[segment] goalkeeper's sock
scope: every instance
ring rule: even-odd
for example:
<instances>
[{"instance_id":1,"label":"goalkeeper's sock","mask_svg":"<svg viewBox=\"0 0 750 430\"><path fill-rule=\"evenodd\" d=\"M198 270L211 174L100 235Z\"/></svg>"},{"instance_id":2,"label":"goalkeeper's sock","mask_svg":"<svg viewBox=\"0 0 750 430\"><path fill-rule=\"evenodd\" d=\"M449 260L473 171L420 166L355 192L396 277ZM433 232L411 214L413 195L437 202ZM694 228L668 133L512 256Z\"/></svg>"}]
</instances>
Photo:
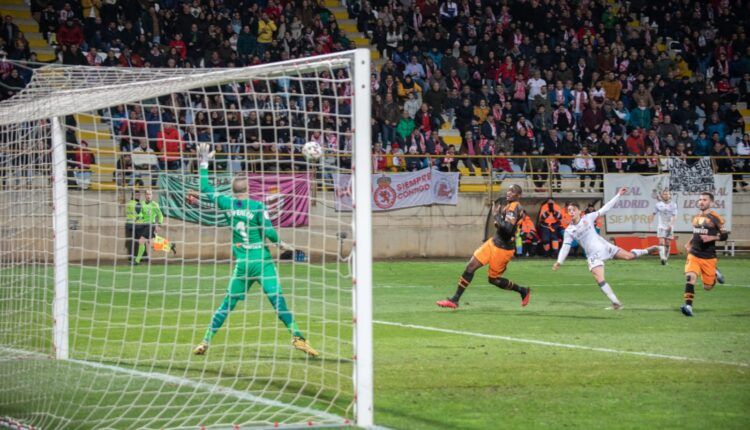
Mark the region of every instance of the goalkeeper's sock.
<instances>
[{"instance_id":1,"label":"goalkeeper's sock","mask_svg":"<svg viewBox=\"0 0 750 430\"><path fill-rule=\"evenodd\" d=\"M603 294L604 294L609 298L612 303L619 303L619 301L610 286L606 281L602 281L599 285Z\"/></svg>"},{"instance_id":2,"label":"goalkeeper's sock","mask_svg":"<svg viewBox=\"0 0 750 430\"><path fill-rule=\"evenodd\" d=\"M474 274L473 272L464 271L464 272L459 279L456 291L454 295L450 299L452 302L457 303L459 302L461 296L472 281Z\"/></svg>"},{"instance_id":3,"label":"goalkeeper's sock","mask_svg":"<svg viewBox=\"0 0 750 430\"><path fill-rule=\"evenodd\" d=\"M288 309L284 297L280 294L269 294L268 299L276 310L278 317L292 334L294 336L304 338L297 324L294 320L293 314Z\"/></svg>"},{"instance_id":4,"label":"goalkeeper's sock","mask_svg":"<svg viewBox=\"0 0 750 430\"><path fill-rule=\"evenodd\" d=\"M140 263L143 256L146 248L144 244L139 244L137 255L135 261L137 262L135 263Z\"/></svg>"}]
</instances>

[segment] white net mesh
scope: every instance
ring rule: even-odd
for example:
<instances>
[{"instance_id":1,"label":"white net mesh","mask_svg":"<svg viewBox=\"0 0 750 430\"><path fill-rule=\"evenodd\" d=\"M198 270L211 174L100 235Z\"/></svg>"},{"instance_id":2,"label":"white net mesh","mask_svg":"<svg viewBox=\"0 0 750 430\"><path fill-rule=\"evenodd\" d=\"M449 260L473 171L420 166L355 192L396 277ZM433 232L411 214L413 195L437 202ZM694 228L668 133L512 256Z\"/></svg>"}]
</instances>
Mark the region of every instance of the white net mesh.
<instances>
[{"instance_id":1,"label":"white net mesh","mask_svg":"<svg viewBox=\"0 0 750 430\"><path fill-rule=\"evenodd\" d=\"M6 380L0 390L0 414L41 428L184 428L248 426L345 425L354 418L354 368L351 213L337 212L328 186L334 174L350 173L353 145L353 55L348 54L287 64L228 70L149 70L52 67L37 70L29 87L17 97L0 103L2 187L0 191L0 224L3 234L0 275L0 366ZM225 302L238 258L232 256L232 231L225 216L200 189L195 147L203 141L211 145L218 155L209 166L209 181L218 192L232 196L232 180L246 182L252 199L263 202L281 240L295 249L286 256L266 241L278 272L279 296L271 284L253 284L217 329L218 310ZM51 190L51 116L63 117L68 160L69 360L54 360L53 332L54 268L53 194ZM321 160L307 160L298 152L307 141L319 141L325 152ZM302 336L321 355L315 359L292 346L292 335ZM191 353L210 326L216 329L205 356ZM146 189L151 187L165 219L150 216ZM241 277L241 285L249 285L254 278ZM277 297L285 297L286 312Z\"/></svg>"}]
</instances>

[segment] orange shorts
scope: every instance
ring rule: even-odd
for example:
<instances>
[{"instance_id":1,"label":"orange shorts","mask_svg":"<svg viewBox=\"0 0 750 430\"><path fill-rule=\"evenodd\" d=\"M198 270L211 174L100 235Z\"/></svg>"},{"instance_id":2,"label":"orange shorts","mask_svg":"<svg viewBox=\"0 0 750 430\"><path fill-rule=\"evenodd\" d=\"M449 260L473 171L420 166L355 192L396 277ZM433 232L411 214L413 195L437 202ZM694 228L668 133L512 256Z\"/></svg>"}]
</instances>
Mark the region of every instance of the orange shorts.
<instances>
[{"instance_id":1,"label":"orange shorts","mask_svg":"<svg viewBox=\"0 0 750 430\"><path fill-rule=\"evenodd\" d=\"M491 278L495 278L500 276L505 272L507 265L511 260L515 254L515 250L505 250L494 245L492 237L490 238L472 254L481 263L485 265L489 264L488 276Z\"/></svg>"},{"instance_id":2,"label":"orange shorts","mask_svg":"<svg viewBox=\"0 0 750 430\"><path fill-rule=\"evenodd\" d=\"M716 272L717 258L707 259L700 258L688 253L685 268L685 273L692 272L701 278L704 285L713 286L716 281Z\"/></svg>"}]
</instances>

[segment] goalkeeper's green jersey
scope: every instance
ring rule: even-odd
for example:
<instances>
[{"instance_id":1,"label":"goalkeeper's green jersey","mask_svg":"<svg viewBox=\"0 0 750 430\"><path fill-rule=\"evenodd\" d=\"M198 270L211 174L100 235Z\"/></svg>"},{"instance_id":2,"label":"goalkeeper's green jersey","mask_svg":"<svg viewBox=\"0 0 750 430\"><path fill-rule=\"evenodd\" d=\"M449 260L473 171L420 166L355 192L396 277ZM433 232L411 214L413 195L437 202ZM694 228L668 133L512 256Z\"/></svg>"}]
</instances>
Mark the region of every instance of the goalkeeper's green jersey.
<instances>
[{"instance_id":1,"label":"goalkeeper's green jersey","mask_svg":"<svg viewBox=\"0 0 750 430\"><path fill-rule=\"evenodd\" d=\"M232 229L232 242L234 255L238 258L247 258L253 253L255 258L270 258L270 254L265 246L264 239L266 238L275 243L279 240L278 235L270 220L264 205L260 202L249 198L236 198L218 193L210 183L207 169L200 168L200 186L201 192L217 205L219 209L224 211L225 216ZM263 254L258 256L258 252Z\"/></svg>"}]
</instances>

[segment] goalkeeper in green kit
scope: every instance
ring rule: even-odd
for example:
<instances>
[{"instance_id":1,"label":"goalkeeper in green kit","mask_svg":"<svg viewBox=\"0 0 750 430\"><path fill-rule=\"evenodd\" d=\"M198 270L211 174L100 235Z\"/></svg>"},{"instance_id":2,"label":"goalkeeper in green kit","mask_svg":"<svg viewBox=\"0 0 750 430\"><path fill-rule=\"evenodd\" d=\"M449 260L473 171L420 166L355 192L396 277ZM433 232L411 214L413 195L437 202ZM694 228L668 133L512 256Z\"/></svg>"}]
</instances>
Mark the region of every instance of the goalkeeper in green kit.
<instances>
[{"instance_id":1,"label":"goalkeeper in green kit","mask_svg":"<svg viewBox=\"0 0 750 430\"><path fill-rule=\"evenodd\" d=\"M280 319L291 333L293 347L314 357L320 354L310 346L300 331L291 312L287 308L273 260L264 242L265 237L277 244L282 250L292 250L289 246L279 239L278 234L273 227L263 204L248 197L248 188L247 179L236 177L232 184L233 196L220 194L210 185L208 175L208 162L215 155L207 143L200 143L197 149L200 168L200 187L201 193L215 203L219 209L224 211L232 229L232 249L235 260L235 267L224 300L214 314L202 341L194 348L193 353L197 355L205 354L213 337L240 300L244 300L246 292L255 282L259 282Z\"/></svg>"}]
</instances>

